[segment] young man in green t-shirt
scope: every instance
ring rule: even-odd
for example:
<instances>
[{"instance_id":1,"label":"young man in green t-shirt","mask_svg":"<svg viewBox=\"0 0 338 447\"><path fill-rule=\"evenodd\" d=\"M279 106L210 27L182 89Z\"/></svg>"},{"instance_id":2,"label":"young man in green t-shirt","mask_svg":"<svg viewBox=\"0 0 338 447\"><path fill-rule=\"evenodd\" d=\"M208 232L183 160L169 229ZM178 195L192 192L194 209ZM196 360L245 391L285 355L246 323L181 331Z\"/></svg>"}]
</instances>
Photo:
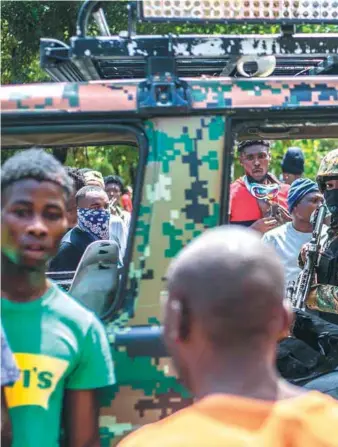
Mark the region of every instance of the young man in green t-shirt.
<instances>
[{"instance_id":1,"label":"young man in green t-shirt","mask_svg":"<svg viewBox=\"0 0 338 447\"><path fill-rule=\"evenodd\" d=\"M6 161L2 168L1 182L2 192L2 266L1 274L2 290L2 323L21 373L20 378L14 385L5 388L13 432L13 447L54 447L59 445L61 418L61 413L64 409L66 444L72 447L100 447L98 422L99 407L96 389L111 385L115 382L113 367L109 346L104 329L95 316L49 281L45 275L47 261L56 254L60 240L67 228L66 203L71 193L72 184L61 164L52 156L39 149L23 150Z\"/></svg>"}]
</instances>

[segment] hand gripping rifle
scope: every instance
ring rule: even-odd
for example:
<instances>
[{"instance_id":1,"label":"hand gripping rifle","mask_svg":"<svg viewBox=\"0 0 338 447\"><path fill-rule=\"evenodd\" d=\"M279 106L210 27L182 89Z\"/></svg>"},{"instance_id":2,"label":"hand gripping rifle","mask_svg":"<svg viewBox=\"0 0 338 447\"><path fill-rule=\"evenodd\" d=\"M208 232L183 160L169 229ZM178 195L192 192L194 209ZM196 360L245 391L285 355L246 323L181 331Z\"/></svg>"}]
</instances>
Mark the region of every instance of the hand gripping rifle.
<instances>
[{"instance_id":1,"label":"hand gripping rifle","mask_svg":"<svg viewBox=\"0 0 338 447\"><path fill-rule=\"evenodd\" d=\"M299 275L294 293L292 295L291 301L294 308L301 309L305 309L305 303L309 293L312 282L315 269L317 264L320 246L320 239L322 227L327 213L327 206L324 204L319 207L314 216L313 223L313 230L311 239L309 243L305 264L303 270Z\"/></svg>"}]
</instances>

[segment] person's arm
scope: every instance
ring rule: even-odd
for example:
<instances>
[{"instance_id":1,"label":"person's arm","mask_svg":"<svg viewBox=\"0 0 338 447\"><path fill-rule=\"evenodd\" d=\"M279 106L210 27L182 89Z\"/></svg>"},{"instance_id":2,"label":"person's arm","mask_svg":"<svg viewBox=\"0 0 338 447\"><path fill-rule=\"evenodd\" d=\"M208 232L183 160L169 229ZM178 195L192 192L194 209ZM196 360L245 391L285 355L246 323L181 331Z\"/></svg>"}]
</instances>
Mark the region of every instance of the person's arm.
<instances>
[{"instance_id":1,"label":"person's arm","mask_svg":"<svg viewBox=\"0 0 338 447\"><path fill-rule=\"evenodd\" d=\"M66 447L100 447L99 424L99 403L96 389L92 389L90 390L67 390L65 394L65 398L64 402L65 406L65 421L66 443Z\"/></svg>"},{"instance_id":2,"label":"person's arm","mask_svg":"<svg viewBox=\"0 0 338 447\"><path fill-rule=\"evenodd\" d=\"M6 335L1 324L1 387L13 384L18 380L20 376L20 372L18 368L13 354L8 343Z\"/></svg>"},{"instance_id":3,"label":"person's arm","mask_svg":"<svg viewBox=\"0 0 338 447\"><path fill-rule=\"evenodd\" d=\"M313 284L310 291L305 303L308 309L331 313L338 314L338 287L333 285L323 284L316 284L317 280L316 273L313 279ZM303 244L303 246L298 257L298 266L302 269L304 268L309 247L309 243Z\"/></svg>"},{"instance_id":4,"label":"person's arm","mask_svg":"<svg viewBox=\"0 0 338 447\"><path fill-rule=\"evenodd\" d=\"M109 343L103 326L96 317L93 316L93 321L88 330L86 336L81 345L79 361L68 378L66 383L64 415L65 415L65 437L67 447L99 447L99 405L97 395L97 389L106 387L115 384L115 378L113 365Z\"/></svg>"},{"instance_id":5,"label":"person's arm","mask_svg":"<svg viewBox=\"0 0 338 447\"><path fill-rule=\"evenodd\" d=\"M278 226L278 223L276 219L272 217L266 217L259 219L250 226L250 228L262 234L264 234Z\"/></svg>"},{"instance_id":6,"label":"person's arm","mask_svg":"<svg viewBox=\"0 0 338 447\"><path fill-rule=\"evenodd\" d=\"M12 444L12 430L8 409L6 398L4 391L4 387L2 385L1 390L1 446L4 447L10 447Z\"/></svg>"},{"instance_id":7,"label":"person's arm","mask_svg":"<svg viewBox=\"0 0 338 447\"><path fill-rule=\"evenodd\" d=\"M277 226L278 223L276 219L272 217L264 217L255 221L238 221L234 220L234 217L232 213L233 209L237 206L242 206L236 199L236 193L232 185L230 186L229 209L228 213L229 215L229 223L233 225L238 225L248 227L262 234L264 234Z\"/></svg>"},{"instance_id":8,"label":"person's arm","mask_svg":"<svg viewBox=\"0 0 338 447\"><path fill-rule=\"evenodd\" d=\"M14 383L19 379L20 373L14 358L14 356L10 348L4 331L1 324L1 446L7 447L11 446L12 440L12 432L7 403L5 394L4 389L6 385L10 385Z\"/></svg>"}]
</instances>

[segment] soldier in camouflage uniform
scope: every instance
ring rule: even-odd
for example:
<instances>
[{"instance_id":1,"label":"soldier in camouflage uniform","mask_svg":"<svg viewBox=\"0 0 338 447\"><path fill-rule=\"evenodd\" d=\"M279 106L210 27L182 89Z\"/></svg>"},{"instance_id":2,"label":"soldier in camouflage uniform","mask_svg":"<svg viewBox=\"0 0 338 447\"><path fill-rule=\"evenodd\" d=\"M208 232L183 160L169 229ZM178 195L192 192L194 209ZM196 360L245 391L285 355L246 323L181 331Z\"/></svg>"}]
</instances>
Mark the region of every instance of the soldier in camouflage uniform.
<instances>
[{"instance_id":1,"label":"soldier in camouflage uniform","mask_svg":"<svg viewBox=\"0 0 338 447\"><path fill-rule=\"evenodd\" d=\"M317 181L321 190L324 194L325 200L328 208L331 214L331 222L325 243L322 248L316 273L316 282L306 302L308 308L317 310L322 318L338 325L338 148L325 156L321 164L317 177Z\"/></svg>"},{"instance_id":2,"label":"soldier in camouflage uniform","mask_svg":"<svg viewBox=\"0 0 338 447\"><path fill-rule=\"evenodd\" d=\"M307 311L296 310L296 317L292 335L280 343L277 361L282 376L296 384L302 385L306 388L319 390L338 399L338 265L337 261L338 253L338 148L325 156L318 172L317 181L322 192L331 215L331 221L326 237L320 251L320 255L313 286L306 302Z\"/></svg>"}]
</instances>

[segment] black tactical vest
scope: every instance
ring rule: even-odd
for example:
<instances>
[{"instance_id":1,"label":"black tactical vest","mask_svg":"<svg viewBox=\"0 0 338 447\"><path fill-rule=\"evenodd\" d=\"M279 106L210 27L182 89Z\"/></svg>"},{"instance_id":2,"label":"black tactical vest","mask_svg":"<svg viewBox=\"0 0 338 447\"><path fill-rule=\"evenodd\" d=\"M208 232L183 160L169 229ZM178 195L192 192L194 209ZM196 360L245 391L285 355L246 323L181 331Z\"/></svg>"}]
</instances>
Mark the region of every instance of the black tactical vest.
<instances>
[{"instance_id":1,"label":"black tactical vest","mask_svg":"<svg viewBox=\"0 0 338 447\"><path fill-rule=\"evenodd\" d=\"M317 282L320 284L326 284L331 285L338 286L338 237L336 236L332 241L328 243L325 249L323 254L320 255L319 264L317 270Z\"/></svg>"}]
</instances>

